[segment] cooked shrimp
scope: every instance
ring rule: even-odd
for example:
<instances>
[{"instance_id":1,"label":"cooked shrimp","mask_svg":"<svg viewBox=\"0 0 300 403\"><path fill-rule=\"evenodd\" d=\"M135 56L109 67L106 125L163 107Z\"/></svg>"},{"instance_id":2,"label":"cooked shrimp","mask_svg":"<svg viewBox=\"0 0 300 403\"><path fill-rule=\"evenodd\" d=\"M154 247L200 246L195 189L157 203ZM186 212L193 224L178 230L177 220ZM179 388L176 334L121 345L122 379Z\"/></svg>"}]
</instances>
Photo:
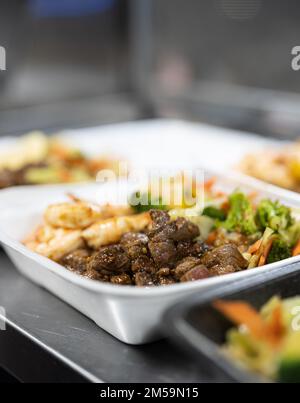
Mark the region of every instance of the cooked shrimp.
<instances>
[{"instance_id":1,"label":"cooked shrimp","mask_svg":"<svg viewBox=\"0 0 300 403\"><path fill-rule=\"evenodd\" d=\"M129 207L119 207L108 205L103 206L81 201L71 203L63 203L51 205L46 209L44 216L45 222L51 226L58 228L71 229L84 229L92 225L101 219L103 219L114 216L127 214L131 213Z\"/></svg>"},{"instance_id":2,"label":"cooked shrimp","mask_svg":"<svg viewBox=\"0 0 300 403\"><path fill-rule=\"evenodd\" d=\"M79 230L75 230L57 229L47 225L45 226L39 227L35 234L30 236L30 239L25 240L23 244L33 251L49 258L53 260L57 261L67 254L72 252L84 246L84 241L82 237L82 232Z\"/></svg>"},{"instance_id":3,"label":"cooked shrimp","mask_svg":"<svg viewBox=\"0 0 300 403\"><path fill-rule=\"evenodd\" d=\"M104 246L118 242L125 233L135 231L133 232L138 232L143 230L148 227L151 221L149 213L138 214L140 215L116 217L100 221L83 231L82 235L85 240L90 247L96 249L102 246Z\"/></svg>"}]
</instances>

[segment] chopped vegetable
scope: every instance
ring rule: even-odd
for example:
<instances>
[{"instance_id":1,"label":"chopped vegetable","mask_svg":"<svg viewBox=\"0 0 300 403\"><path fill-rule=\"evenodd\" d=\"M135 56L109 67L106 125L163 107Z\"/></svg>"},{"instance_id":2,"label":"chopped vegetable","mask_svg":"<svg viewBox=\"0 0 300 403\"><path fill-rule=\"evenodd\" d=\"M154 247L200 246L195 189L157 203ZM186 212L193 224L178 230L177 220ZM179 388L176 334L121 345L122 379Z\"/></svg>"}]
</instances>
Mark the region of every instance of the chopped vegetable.
<instances>
[{"instance_id":1,"label":"chopped vegetable","mask_svg":"<svg viewBox=\"0 0 300 403\"><path fill-rule=\"evenodd\" d=\"M255 221L255 216L254 211L251 204L246 195L241 192L234 192L229 198L230 207L227 218L223 225L225 229L231 232L236 231L246 235L250 235L255 234L258 230Z\"/></svg>"},{"instance_id":2,"label":"chopped vegetable","mask_svg":"<svg viewBox=\"0 0 300 403\"><path fill-rule=\"evenodd\" d=\"M300 255L300 240L299 240L293 250L293 251L292 255L295 256L296 256Z\"/></svg>"},{"instance_id":3,"label":"chopped vegetable","mask_svg":"<svg viewBox=\"0 0 300 403\"><path fill-rule=\"evenodd\" d=\"M234 323L237 327L229 330L226 337L227 341L225 348L226 353L249 369L275 380L283 382L289 382L300 383L300 332L293 325L299 307L300 297L289 298L284 301L278 297L273 297L267 304L263 306L259 312L246 302L238 301L217 301L212 305L227 318Z\"/></svg>"},{"instance_id":4,"label":"chopped vegetable","mask_svg":"<svg viewBox=\"0 0 300 403\"><path fill-rule=\"evenodd\" d=\"M262 240L260 239L257 241L252 245L250 247L248 251L248 253L252 254L251 255L256 253L259 249L261 245Z\"/></svg>"},{"instance_id":5,"label":"chopped vegetable","mask_svg":"<svg viewBox=\"0 0 300 403\"><path fill-rule=\"evenodd\" d=\"M283 260L291 257L292 256L291 251L291 249L287 243L287 242L280 238L275 238L272 245L270 252L267 259L267 263L269 264Z\"/></svg>"},{"instance_id":6,"label":"chopped vegetable","mask_svg":"<svg viewBox=\"0 0 300 403\"><path fill-rule=\"evenodd\" d=\"M245 325L249 331L252 335L258 338L263 338L265 331L265 324L257 311L247 303L239 301L216 301L213 305L215 309L216 309L236 325Z\"/></svg>"},{"instance_id":7,"label":"chopped vegetable","mask_svg":"<svg viewBox=\"0 0 300 403\"><path fill-rule=\"evenodd\" d=\"M205 216L207 216L216 219L220 221L225 221L226 219L226 214L224 210L213 206L209 206L205 207L202 214Z\"/></svg>"},{"instance_id":8,"label":"chopped vegetable","mask_svg":"<svg viewBox=\"0 0 300 403\"><path fill-rule=\"evenodd\" d=\"M266 199L267 200L262 200L259 204L257 208L256 216L256 220L258 227L262 230L267 227L272 229L277 232L288 229L294 222L293 217L292 219L291 209L281 204L277 201L273 202L272 200Z\"/></svg>"},{"instance_id":9,"label":"chopped vegetable","mask_svg":"<svg viewBox=\"0 0 300 403\"><path fill-rule=\"evenodd\" d=\"M265 260L269 252L273 241L273 237L274 231L267 227L260 241L260 245L256 252L253 255L250 260L248 268L251 269L259 266L259 267L265 264Z\"/></svg>"},{"instance_id":10,"label":"chopped vegetable","mask_svg":"<svg viewBox=\"0 0 300 403\"><path fill-rule=\"evenodd\" d=\"M300 332L296 332L289 335L288 336L284 344L281 354L278 375L278 380L283 383L299 383L300 379L300 348L299 350L300 342Z\"/></svg>"}]
</instances>

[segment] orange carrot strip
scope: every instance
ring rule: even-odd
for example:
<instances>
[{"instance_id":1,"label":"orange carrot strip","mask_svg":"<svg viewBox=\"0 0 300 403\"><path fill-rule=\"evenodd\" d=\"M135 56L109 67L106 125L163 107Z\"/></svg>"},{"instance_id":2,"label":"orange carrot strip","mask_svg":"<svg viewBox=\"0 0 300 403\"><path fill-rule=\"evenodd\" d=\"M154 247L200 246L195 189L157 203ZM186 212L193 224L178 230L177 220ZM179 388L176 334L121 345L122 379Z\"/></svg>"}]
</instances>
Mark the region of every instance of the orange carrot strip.
<instances>
[{"instance_id":1,"label":"orange carrot strip","mask_svg":"<svg viewBox=\"0 0 300 403\"><path fill-rule=\"evenodd\" d=\"M300 240L299 240L293 250L293 256L297 256L300 255Z\"/></svg>"},{"instance_id":2,"label":"orange carrot strip","mask_svg":"<svg viewBox=\"0 0 300 403\"><path fill-rule=\"evenodd\" d=\"M259 249L261 245L262 241L260 238L258 241L257 241L249 247L248 252L248 253L252 254L256 253Z\"/></svg>"},{"instance_id":3,"label":"orange carrot strip","mask_svg":"<svg viewBox=\"0 0 300 403\"><path fill-rule=\"evenodd\" d=\"M257 311L247 303L240 301L217 301L213 303L214 308L220 312L235 324L238 325L246 325L248 329L252 335L258 338L262 338L265 333L265 324Z\"/></svg>"},{"instance_id":4,"label":"orange carrot strip","mask_svg":"<svg viewBox=\"0 0 300 403\"><path fill-rule=\"evenodd\" d=\"M267 259L272 247L273 243L273 239L270 239L264 249L259 261L258 267L264 266L266 263Z\"/></svg>"},{"instance_id":5,"label":"orange carrot strip","mask_svg":"<svg viewBox=\"0 0 300 403\"><path fill-rule=\"evenodd\" d=\"M269 337L271 340L272 338L274 343L278 342L284 333L285 329L284 330L283 316L282 307L283 306L279 305L274 308L274 309L272 313L271 322L267 325Z\"/></svg>"},{"instance_id":6,"label":"orange carrot strip","mask_svg":"<svg viewBox=\"0 0 300 403\"><path fill-rule=\"evenodd\" d=\"M215 241L217 237L217 231L212 231L214 232L210 233L206 241L206 243L210 245L214 244Z\"/></svg>"},{"instance_id":7,"label":"orange carrot strip","mask_svg":"<svg viewBox=\"0 0 300 403\"><path fill-rule=\"evenodd\" d=\"M230 205L229 201L226 201L221 205L221 209L225 211L226 212L230 209Z\"/></svg>"},{"instance_id":8,"label":"orange carrot strip","mask_svg":"<svg viewBox=\"0 0 300 403\"><path fill-rule=\"evenodd\" d=\"M258 339L267 341L275 347L277 346L280 341L284 331L281 307L275 308L270 323L268 324L264 322L258 311L255 310L250 304L240 301L217 301L213 303L214 308L220 312L231 321L238 326L245 325L248 329L252 336Z\"/></svg>"}]
</instances>

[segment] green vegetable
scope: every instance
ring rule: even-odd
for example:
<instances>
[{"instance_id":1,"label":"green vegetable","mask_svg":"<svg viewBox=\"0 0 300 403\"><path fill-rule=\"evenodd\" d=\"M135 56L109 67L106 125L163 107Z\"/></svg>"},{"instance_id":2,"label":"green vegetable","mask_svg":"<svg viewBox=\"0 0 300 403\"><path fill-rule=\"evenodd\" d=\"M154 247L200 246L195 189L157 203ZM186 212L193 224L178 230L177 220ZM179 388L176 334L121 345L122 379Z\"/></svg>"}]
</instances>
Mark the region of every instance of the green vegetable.
<instances>
[{"instance_id":1,"label":"green vegetable","mask_svg":"<svg viewBox=\"0 0 300 403\"><path fill-rule=\"evenodd\" d=\"M269 264L283 260L291 257L292 256L290 247L286 241L280 238L276 238L273 243L272 247L267 259L267 263Z\"/></svg>"},{"instance_id":2,"label":"green vegetable","mask_svg":"<svg viewBox=\"0 0 300 403\"><path fill-rule=\"evenodd\" d=\"M296 221L291 227L290 226L287 230L279 232L281 237L288 243L290 247L294 247L300 238L300 221Z\"/></svg>"},{"instance_id":3,"label":"green vegetable","mask_svg":"<svg viewBox=\"0 0 300 403\"><path fill-rule=\"evenodd\" d=\"M234 192L229 198L230 208L227 217L226 221L224 221L223 226L226 229L231 232L236 231L246 235L250 235L255 234L258 230L255 221L255 216L254 211L250 202L246 195L241 192Z\"/></svg>"},{"instance_id":4,"label":"green vegetable","mask_svg":"<svg viewBox=\"0 0 300 403\"><path fill-rule=\"evenodd\" d=\"M285 344L281 353L281 357L280 362L278 374L279 381L283 383L299 383L300 381L300 332L292 332L287 338L284 344Z\"/></svg>"},{"instance_id":5,"label":"green vegetable","mask_svg":"<svg viewBox=\"0 0 300 403\"><path fill-rule=\"evenodd\" d=\"M226 215L225 211L216 207L212 206L208 206L204 208L202 215L221 221L225 221L226 219Z\"/></svg>"},{"instance_id":6,"label":"green vegetable","mask_svg":"<svg viewBox=\"0 0 300 403\"><path fill-rule=\"evenodd\" d=\"M132 206L133 210L137 213L141 213L146 212L152 209L165 210L169 210L169 206L164 205L161 196L156 199L152 200L150 192L148 193L141 194L140 192L136 192L130 197L129 202L130 206ZM137 203L136 203L139 199L141 201Z\"/></svg>"},{"instance_id":7,"label":"green vegetable","mask_svg":"<svg viewBox=\"0 0 300 403\"><path fill-rule=\"evenodd\" d=\"M275 231L282 231L288 229L294 222L293 217L292 219L291 209L281 204L277 201L274 202L270 200L266 199L261 201L257 207L256 220L258 227L262 230L267 227L269 227Z\"/></svg>"}]
</instances>

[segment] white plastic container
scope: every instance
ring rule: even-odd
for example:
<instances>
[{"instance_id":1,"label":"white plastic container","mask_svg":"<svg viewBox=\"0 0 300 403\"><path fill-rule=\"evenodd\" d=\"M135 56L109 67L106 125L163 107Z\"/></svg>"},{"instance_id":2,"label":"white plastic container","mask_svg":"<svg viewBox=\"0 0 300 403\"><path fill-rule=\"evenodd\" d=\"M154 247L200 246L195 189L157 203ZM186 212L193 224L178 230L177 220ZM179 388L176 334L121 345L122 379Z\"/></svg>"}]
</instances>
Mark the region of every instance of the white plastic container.
<instances>
[{"instance_id":1,"label":"white plastic container","mask_svg":"<svg viewBox=\"0 0 300 403\"><path fill-rule=\"evenodd\" d=\"M114 185L94 185L74 186L63 186L23 187L4 190L0 192L0 241L7 253L21 273L37 284L45 288L93 320L102 328L120 340L130 344L142 344L160 338L160 328L162 316L166 309L192 293L201 293L212 287L246 279L260 273L267 273L271 271L284 271L286 266L300 261L300 256L260 268L256 269L200 281L162 287L142 288L131 286L121 286L102 283L85 278L71 272L50 260L27 249L21 242L40 222L45 207L51 203L66 200L66 192L72 192L79 196L92 200L110 200L109 196L115 193ZM229 191L241 184L237 179L221 182ZM284 197L268 192L268 185L264 195L285 201ZM300 270L300 263L294 265L295 270ZM246 190L254 190L254 186L246 186ZM296 199L292 205L299 205Z\"/></svg>"}]
</instances>

